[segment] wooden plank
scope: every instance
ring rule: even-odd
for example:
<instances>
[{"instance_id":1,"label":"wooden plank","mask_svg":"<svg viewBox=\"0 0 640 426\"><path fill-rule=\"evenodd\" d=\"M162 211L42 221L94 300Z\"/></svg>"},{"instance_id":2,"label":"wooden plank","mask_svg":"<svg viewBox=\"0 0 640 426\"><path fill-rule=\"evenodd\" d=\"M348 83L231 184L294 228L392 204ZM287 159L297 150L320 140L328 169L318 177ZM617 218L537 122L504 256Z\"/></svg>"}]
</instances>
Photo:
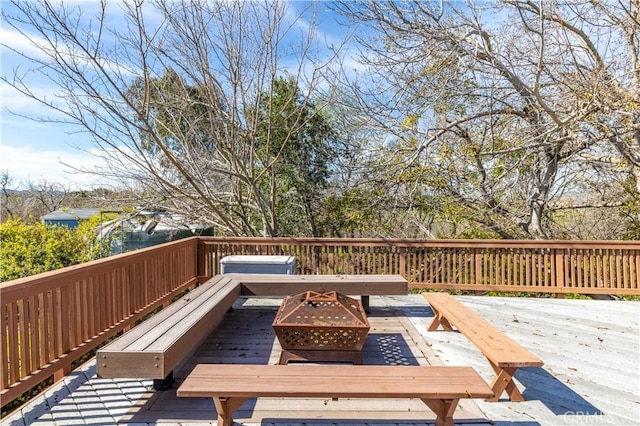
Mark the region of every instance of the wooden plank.
<instances>
[{"instance_id":1,"label":"wooden plank","mask_svg":"<svg viewBox=\"0 0 640 426\"><path fill-rule=\"evenodd\" d=\"M148 325L152 332L152 340L143 343L139 347L136 342L129 347L133 350L144 348L152 351L157 350L162 351L179 340L185 334L189 332L214 310L216 312L221 311L219 316L221 316L232 306L234 301L240 296L240 286L234 282L228 282L221 286L219 284L212 288L215 292L209 291L202 293L199 297L195 297L184 304L184 308L177 311L172 315L168 317L160 323L155 321ZM154 337L156 329L158 331L157 338Z\"/></svg>"},{"instance_id":2,"label":"wooden plank","mask_svg":"<svg viewBox=\"0 0 640 426\"><path fill-rule=\"evenodd\" d=\"M635 264L634 259L636 255L633 251L630 250L628 251L629 255L628 263L629 273L629 285L628 283L629 288L633 288L637 287L636 277L635 270Z\"/></svg>"},{"instance_id":3,"label":"wooden plank","mask_svg":"<svg viewBox=\"0 0 640 426\"><path fill-rule=\"evenodd\" d=\"M97 328L101 330L105 328L106 321L104 312L104 308L100 305L98 301L102 300L106 300L106 291L103 280L102 275L98 275L94 277L94 285L96 289L97 302L94 306L96 315L95 320Z\"/></svg>"},{"instance_id":4,"label":"wooden plank","mask_svg":"<svg viewBox=\"0 0 640 426\"><path fill-rule=\"evenodd\" d=\"M619 283L619 288L630 288L629 259L630 261L628 250L622 250L622 273L623 279L621 283Z\"/></svg>"},{"instance_id":5,"label":"wooden plank","mask_svg":"<svg viewBox=\"0 0 640 426\"><path fill-rule=\"evenodd\" d=\"M585 264L584 249L578 249L576 255L577 259L576 270L577 276L574 282L574 287L581 288L586 287L585 283L586 279L584 275L585 271Z\"/></svg>"},{"instance_id":6,"label":"wooden plank","mask_svg":"<svg viewBox=\"0 0 640 426\"><path fill-rule=\"evenodd\" d=\"M216 395L235 397L259 397L280 396L358 398L386 398L390 397L411 398L488 398L494 393L472 367L415 366L385 366L309 365L232 365L198 364L176 391L179 397L210 397Z\"/></svg>"},{"instance_id":7,"label":"wooden plank","mask_svg":"<svg viewBox=\"0 0 640 426\"><path fill-rule=\"evenodd\" d=\"M174 303L155 315L152 321L147 321L134 328L102 349L114 352L127 349L131 350L130 345L135 343L135 347L141 350L145 347L147 343L154 340L171 326L170 322L166 323L164 329L157 326L166 321L174 314L184 308L184 302L179 303ZM218 285L223 276L218 276L197 288L197 289L183 297L183 301L187 301L195 298L204 293L214 295L219 289ZM155 328L155 334L148 336L146 335Z\"/></svg>"},{"instance_id":8,"label":"wooden plank","mask_svg":"<svg viewBox=\"0 0 640 426\"><path fill-rule=\"evenodd\" d=\"M633 253L634 253L635 261L635 272L634 276L635 278L634 285L633 289L638 289L639 286L640 288L640 250L634 250Z\"/></svg>"},{"instance_id":9,"label":"wooden plank","mask_svg":"<svg viewBox=\"0 0 640 426\"><path fill-rule=\"evenodd\" d=\"M599 288L603 288L605 287L604 282L605 281L604 276L605 275L603 271L603 250L599 250L600 254L596 259L596 285L593 286Z\"/></svg>"},{"instance_id":10,"label":"wooden plank","mask_svg":"<svg viewBox=\"0 0 640 426\"><path fill-rule=\"evenodd\" d=\"M349 277L358 277L358 275L291 275L269 274L248 274L233 273L229 274L225 274L224 276L235 280L243 284L262 284L295 283L304 282L316 283L322 280L323 276L327 280L339 280L339 277L344 277L345 281ZM359 276L362 278L367 276Z\"/></svg>"},{"instance_id":11,"label":"wooden plank","mask_svg":"<svg viewBox=\"0 0 640 426\"><path fill-rule=\"evenodd\" d=\"M226 313L240 295L240 286L231 288L231 289L224 298L199 321L179 336L175 343L164 352L163 363L164 372L165 376L195 351L202 342L220 322Z\"/></svg>"},{"instance_id":12,"label":"wooden plank","mask_svg":"<svg viewBox=\"0 0 640 426\"><path fill-rule=\"evenodd\" d=\"M284 296L296 294L308 290L317 290L336 291L350 295L408 295L408 284L406 279L399 275L287 275L265 274L227 274L226 277L230 277L241 283L243 295L266 296Z\"/></svg>"},{"instance_id":13,"label":"wooden plank","mask_svg":"<svg viewBox=\"0 0 640 426\"><path fill-rule=\"evenodd\" d=\"M29 322L30 352L29 350L30 356L29 362L30 372L40 367L40 353L41 355L40 346L39 321L39 307L37 294L29 298L28 297L29 311Z\"/></svg>"},{"instance_id":14,"label":"wooden plank","mask_svg":"<svg viewBox=\"0 0 640 426\"><path fill-rule=\"evenodd\" d=\"M616 250L616 256L615 254L616 261L615 265L616 273L616 279L614 288L624 288L624 279L622 275L622 255L621 250Z\"/></svg>"},{"instance_id":15,"label":"wooden plank","mask_svg":"<svg viewBox=\"0 0 640 426\"><path fill-rule=\"evenodd\" d=\"M615 277L615 259L614 250L608 250L607 253L609 261L608 271L609 273L609 280L606 287L608 288L612 288L614 287Z\"/></svg>"},{"instance_id":16,"label":"wooden plank","mask_svg":"<svg viewBox=\"0 0 640 426\"><path fill-rule=\"evenodd\" d=\"M20 366L19 375L18 377L26 377L29 373L29 347L28 324L28 318L26 310L26 304L24 299L18 301L16 305L17 309L13 312L17 313L15 317L18 331L17 336L19 359L17 360Z\"/></svg>"},{"instance_id":17,"label":"wooden plank","mask_svg":"<svg viewBox=\"0 0 640 426\"><path fill-rule=\"evenodd\" d=\"M536 256L534 252L530 250L527 257L527 280L526 280L528 288L534 287L536 283Z\"/></svg>"},{"instance_id":18,"label":"wooden plank","mask_svg":"<svg viewBox=\"0 0 640 426\"><path fill-rule=\"evenodd\" d=\"M37 300L38 311L37 318L38 321L36 326L38 331L39 351L38 359L37 363L39 368L46 363L47 357L47 343L49 339L46 326L46 316L47 316L45 304L45 295L39 293L36 298Z\"/></svg>"},{"instance_id":19,"label":"wooden plank","mask_svg":"<svg viewBox=\"0 0 640 426\"><path fill-rule=\"evenodd\" d=\"M507 267L506 260L505 261L506 256L504 252L504 250L500 250L497 262L499 271L499 274L497 274L499 277L499 284L501 285L505 285L506 283L506 272Z\"/></svg>"},{"instance_id":20,"label":"wooden plank","mask_svg":"<svg viewBox=\"0 0 640 426\"><path fill-rule=\"evenodd\" d=\"M85 280L80 280L77 285L78 285L78 303L82 306L78 320L81 324L81 333L80 338L82 342L89 340L93 335L89 327L89 317L88 306L87 289Z\"/></svg>"},{"instance_id":21,"label":"wooden plank","mask_svg":"<svg viewBox=\"0 0 640 426\"><path fill-rule=\"evenodd\" d=\"M5 389L9 387L10 381L10 377L9 370L10 366L9 349L13 350L10 345L10 333L8 321L9 315L8 306L0 305L0 333L2 333L0 336L0 389Z\"/></svg>"},{"instance_id":22,"label":"wooden plank","mask_svg":"<svg viewBox=\"0 0 640 426\"><path fill-rule=\"evenodd\" d=\"M45 333L44 346L45 359L48 361L49 360L55 359L54 348L54 338L53 315L53 296L52 292L48 292L43 296L45 297L44 301L45 303L43 316L44 320L43 325L43 329Z\"/></svg>"},{"instance_id":23,"label":"wooden plank","mask_svg":"<svg viewBox=\"0 0 640 426\"><path fill-rule=\"evenodd\" d=\"M19 355L20 347L20 341L19 320L18 303L16 302L9 305L8 319L8 337L9 345L8 343L9 352L8 356L9 360L9 368L10 382L16 382L21 379L20 372L20 359Z\"/></svg>"},{"instance_id":24,"label":"wooden plank","mask_svg":"<svg viewBox=\"0 0 640 426\"><path fill-rule=\"evenodd\" d=\"M545 287L550 287L552 286L553 278L553 261L552 254L550 250L545 250L545 266L546 270L545 277Z\"/></svg>"},{"instance_id":25,"label":"wooden plank","mask_svg":"<svg viewBox=\"0 0 640 426\"><path fill-rule=\"evenodd\" d=\"M84 341L82 329L84 325L82 319L82 311L87 307L81 303L81 298L79 283L75 282L69 285L70 291L70 300L71 304L70 315L71 330L70 337L72 343L71 347L77 346Z\"/></svg>"},{"instance_id":26,"label":"wooden plank","mask_svg":"<svg viewBox=\"0 0 640 426\"><path fill-rule=\"evenodd\" d=\"M239 286L235 283L229 284L232 280L222 280L209 287L204 292L197 294L188 294L179 301L164 309L149 320L137 326L138 330L125 337L118 339L128 344L122 349L129 351L158 350L162 351L169 345L174 343L179 337L196 324L228 294L233 292L237 286L237 293L239 297Z\"/></svg>"}]
</instances>

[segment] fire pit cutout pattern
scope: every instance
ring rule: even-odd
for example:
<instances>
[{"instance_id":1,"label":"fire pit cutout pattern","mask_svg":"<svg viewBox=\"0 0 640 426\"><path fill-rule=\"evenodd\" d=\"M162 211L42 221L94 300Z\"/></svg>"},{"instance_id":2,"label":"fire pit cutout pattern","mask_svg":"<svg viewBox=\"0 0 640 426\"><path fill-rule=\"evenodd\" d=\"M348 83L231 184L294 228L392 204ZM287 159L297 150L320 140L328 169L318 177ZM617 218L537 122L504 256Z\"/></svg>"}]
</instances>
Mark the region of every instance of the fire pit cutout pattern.
<instances>
[{"instance_id":1,"label":"fire pit cutout pattern","mask_svg":"<svg viewBox=\"0 0 640 426\"><path fill-rule=\"evenodd\" d=\"M370 326L362 305L360 301L334 291L325 292L307 291L307 292L285 298L278 311L273 323L274 330L283 350L293 350L314 351L318 350L337 351L360 351L364 345Z\"/></svg>"}]
</instances>

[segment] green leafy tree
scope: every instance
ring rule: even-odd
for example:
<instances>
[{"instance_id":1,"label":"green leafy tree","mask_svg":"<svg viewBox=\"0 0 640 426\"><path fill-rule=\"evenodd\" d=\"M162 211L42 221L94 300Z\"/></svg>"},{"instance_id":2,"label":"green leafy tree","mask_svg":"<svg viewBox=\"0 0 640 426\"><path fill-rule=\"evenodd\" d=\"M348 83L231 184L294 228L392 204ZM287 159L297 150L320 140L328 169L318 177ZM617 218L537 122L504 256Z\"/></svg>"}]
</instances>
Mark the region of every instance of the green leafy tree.
<instances>
[{"instance_id":1,"label":"green leafy tree","mask_svg":"<svg viewBox=\"0 0 640 426\"><path fill-rule=\"evenodd\" d=\"M153 125L153 132L141 131L142 147L148 151L150 155L158 155L164 167L171 167L166 155L162 155L162 150L166 149L178 156L182 157L189 154L193 149L211 150L214 137L211 133L210 121L215 113L204 87L196 85L189 85L183 77L173 68L167 68L161 77L145 80L141 78L136 79L129 91L132 100L136 105L136 109L145 113L140 118L141 125ZM162 143L155 139L160 139Z\"/></svg>"},{"instance_id":2,"label":"green leafy tree","mask_svg":"<svg viewBox=\"0 0 640 426\"><path fill-rule=\"evenodd\" d=\"M341 154L336 134L313 102L303 96L295 80L280 77L275 79L270 92L263 94L255 117L257 125L256 150L262 169L261 184L264 192L270 194L276 233L282 235L305 235L320 236L323 232L320 218L323 201L331 173L332 160Z\"/></svg>"}]
</instances>

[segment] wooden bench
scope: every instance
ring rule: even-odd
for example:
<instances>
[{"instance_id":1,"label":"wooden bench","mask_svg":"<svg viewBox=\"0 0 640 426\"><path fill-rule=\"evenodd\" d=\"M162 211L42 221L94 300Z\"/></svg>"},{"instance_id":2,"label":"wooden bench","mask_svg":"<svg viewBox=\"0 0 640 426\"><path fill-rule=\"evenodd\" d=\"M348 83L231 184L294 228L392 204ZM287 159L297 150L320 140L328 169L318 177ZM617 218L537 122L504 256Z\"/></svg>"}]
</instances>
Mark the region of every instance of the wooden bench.
<instances>
[{"instance_id":1,"label":"wooden bench","mask_svg":"<svg viewBox=\"0 0 640 426\"><path fill-rule=\"evenodd\" d=\"M436 425L454 426L453 415L460 398L489 398L494 393L472 367L411 366L359 366L335 365L254 365L198 364L176 391L179 397L212 397L218 414L218 426L232 426L234 413L248 398L273 397L316 398L420 398L436 415Z\"/></svg>"},{"instance_id":2,"label":"wooden bench","mask_svg":"<svg viewBox=\"0 0 640 426\"><path fill-rule=\"evenodd\" d=\"M249 296L276 296L281 297L293 295L307 290L322 291L336 291L344 294L361 296L364 309L369 313L369 295L408 295L408 281L399 275L384 274L378 275L288 275L266 274L226 274L242 283L242 295Z\"/></svg>"},{"instance_id":3,"label":"wooden bench","mask_svg":"<svg viewBox=\"0 0 640 426\"><path fill-rule=\"evenodd\" d=\"M97 367L97 375L102 378L145 378L154 379L154 389L164 389L172 383L172 371L195 350L199 345L214 329L241 294L241 284L226 276L217 276L200 286L147 320L136 326L109 344L97 351L96 357Z\"/></svg>"},{"instance_id":4,"label":"wooden bench","mask_svg":"<svg viewBox=\"0 0 640 426\"><path fill-rule=\"evenodd\" d=\"M494 395L490 401L497 401L505 390L511 401L523 401L524 399L514 382L513 377L517 369L523 367L539 367L543 365L543 361L476 314L459 302L452 296L446 293L422 293L434 312L435 316L427 331L436 331L440 325L446 331L453 331L453 326L472 342L488 360L496 374L491 384Z\"/></svg>"}]
</instances>

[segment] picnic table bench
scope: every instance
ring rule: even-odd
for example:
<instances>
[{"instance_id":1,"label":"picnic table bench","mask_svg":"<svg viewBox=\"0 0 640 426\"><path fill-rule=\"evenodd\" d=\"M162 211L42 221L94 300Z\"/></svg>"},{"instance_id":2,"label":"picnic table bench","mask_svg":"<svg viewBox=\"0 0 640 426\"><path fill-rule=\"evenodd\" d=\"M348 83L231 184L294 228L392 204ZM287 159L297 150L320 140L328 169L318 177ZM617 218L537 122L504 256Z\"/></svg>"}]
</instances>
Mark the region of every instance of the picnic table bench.
<instances>
[{"instance_id":1,"label":"picnic table bench","mask_svg":"<svg viewBox=\"0 0 640 426\"><path fill-rule=\"evenodd\" d=\"M490 385L495 395L489 401L497 401L505 390L511 401L524 401L523 397L512 378L519 367L539 367L543 365L543 361L458 301L448 293L422 293L434 312L435 316L427 331L435 331L441 326L446 331L453 331L453 326L474 344L482 353L486 357L496 374Z\"/></svg>"},{"instance_id":2,"label":"picnic table bench","mask_svg":"<svg viewBox=\"0 0 640 426\"><path fill-rule=\"evenodd\" d=\"M150 318L125 333L109 344L97 351L97 375L102 378L141 378L154 379L154 389L159 390L166 389L173 381L172 372L188 358L217 325L240 296L274 296L283 297L309 290L332 290L349 294L361 295L408 294L407 280L397 275L316 275L312 276L268 274L228 274L215 276Z\"/></svg>"},{"instance_id":3,"label":"picnic table bench","mask_svg":"<svg viewBox=\"0 0 640 426\"><path fill-rule=\"evenodd\" d=\"M187 377L177 390L178 397L206 397L213 398L218 416L218 426L232 426L234 413L249 398L271 397L334 398L416 398L422 400L436 415L436 426L454 426L453 415L460 398L488 398L494 394L486 383L472 367L413 366L359 366L337 365L254 365L198 364Z\"/></svg>"}]
</instances>

